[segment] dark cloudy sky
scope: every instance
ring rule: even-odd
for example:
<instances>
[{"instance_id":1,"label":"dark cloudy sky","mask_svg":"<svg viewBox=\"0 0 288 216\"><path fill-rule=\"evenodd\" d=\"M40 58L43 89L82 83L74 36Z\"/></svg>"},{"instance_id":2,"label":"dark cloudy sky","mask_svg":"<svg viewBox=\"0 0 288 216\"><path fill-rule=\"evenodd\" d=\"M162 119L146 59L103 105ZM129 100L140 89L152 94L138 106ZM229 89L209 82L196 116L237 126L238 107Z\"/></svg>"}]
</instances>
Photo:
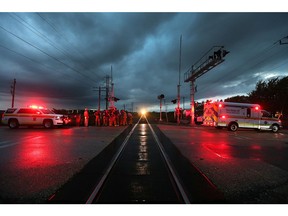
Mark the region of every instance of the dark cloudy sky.
<instances>
[{"instance_id":1,"label":"dark cloudy sky","mask_svg":"<svg viewBox=\"0 0 288 216\"><path fill-rule=\"evenodd\" d=\"M37 103L52 108L98 108L98 93L92 88L105 85L105 76L110 74L112 65L116 97L122 99L115 104L121 110L125 104L128 110L133 102L135 108L148 107L152 110L158 110L158 95L164 93L169 110L175 107L170 101L176 98L177 94L179 59L179 41L182 34L181 100L185 96L185 108L188 108L190 97L189 83L185 83L183 75L201 56L213 46L222 45L231 52L226 56L224 62L201 77L196 81L197 91L195 98L198 102L208 98L221 99L232 96L246 94L253 90L258 80L268 79L275 76L288 76L288 44L280 46L278 40L288 42L284 37L288 36L288 13L233 13L227 12L143 13L125 12L121 13L81 12L15 13L1 12L0 17L0 110L11 106L10 86L15 78L17 82L16 87L15 106L26 106L33 103ZM105 104L102 100L102 109Z\"/></svg>"}]
</instances>

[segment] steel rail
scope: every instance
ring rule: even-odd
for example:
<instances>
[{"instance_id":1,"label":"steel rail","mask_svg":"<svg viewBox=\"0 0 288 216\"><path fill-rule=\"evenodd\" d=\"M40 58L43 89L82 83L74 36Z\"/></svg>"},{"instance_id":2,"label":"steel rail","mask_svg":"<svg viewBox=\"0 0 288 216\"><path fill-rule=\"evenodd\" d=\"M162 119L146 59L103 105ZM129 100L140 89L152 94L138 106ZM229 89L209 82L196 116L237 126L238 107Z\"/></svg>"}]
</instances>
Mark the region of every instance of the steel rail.
<instances>
[{"instance_id":1,"label":"steel rail","mask_svg":"<svg viewBox=\"0 0 288 216\"><path fill-rule=\"evenodd\" d=\"M141 116L137 123L134 126L125 139L121 145L119 149L111 161L108 167L98 183L95 187L93 191L86 202L86 204L92 204L95 199L99 194L100 191L107 179L109 174L115 165L120 156L124 149L128 141L141 120L144 117L152 133L153 137L156 142L163 157L164 162L167 166L168 172L170 172L172 178L170 179L175 182L175 187L179 190L178 195L181 196L181 197L185 204L189 204L191 203L176 173L175 169L172 164L162 144L159 140L155 132L146 117L146 116Z\"/></svg>"},{"instance_id":2,"label":"steel rail","mask_svg":"<svg viewBox=\"0 0 288 216\"><path fill-rule=\"evenodd\" d=\"M175 169L170 160L167 154L164 149L163 145L162 144L159 140L157 136L149 122L145 115L144 116L150 129L152 132L154 138L159 148L161 153L164 158L164 160L172 176L174 181L175 181L176 185L185 204L191 204L191 203L180 181L177 174L176 173Z\"/></svg>"},{"instance_id":3,"label":"steel rail","mask_svg":"<svg viewBox=\"0 0 288 216\"><path fill-rule=\"evenodd\" d=\"M137 123L134 126L125 139L121 145L119 149L111 161L109 165L104 174L97 185L94 189L93 191L86 202L86 204L92 204L93 201L99 193L99 192L107 178L112 169L119 157L127 143L132 134L142 118L142 116L141 116Z\"/></svg>"}]
</instances>

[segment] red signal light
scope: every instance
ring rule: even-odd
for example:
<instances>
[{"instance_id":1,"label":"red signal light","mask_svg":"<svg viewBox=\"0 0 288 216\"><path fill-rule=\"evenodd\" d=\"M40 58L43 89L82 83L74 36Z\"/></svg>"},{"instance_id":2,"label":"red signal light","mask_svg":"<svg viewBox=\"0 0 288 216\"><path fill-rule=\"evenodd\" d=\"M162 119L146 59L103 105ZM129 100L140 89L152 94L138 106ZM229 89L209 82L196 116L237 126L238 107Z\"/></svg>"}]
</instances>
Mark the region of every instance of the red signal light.
<instances>
[{"instance_id":1,"label":"red signal light","mask_svg":"<svg viewBox=\"0 0 288 216\"><path fill-rule=\"evenodd\" d=\"M223 119L225 119L227 117L224 115L220 117Z\"/></svg>"},{"instance_id":2,"label":"red signal light","mask_svg":"<svg viewBox=\"0 0 288 216\"><path fill-rule=\"evenodd\" d=\"M258 112L259 108L258 105L257 107L256 105L255 110L257 110Z\"/></svg>"}]
</instances>

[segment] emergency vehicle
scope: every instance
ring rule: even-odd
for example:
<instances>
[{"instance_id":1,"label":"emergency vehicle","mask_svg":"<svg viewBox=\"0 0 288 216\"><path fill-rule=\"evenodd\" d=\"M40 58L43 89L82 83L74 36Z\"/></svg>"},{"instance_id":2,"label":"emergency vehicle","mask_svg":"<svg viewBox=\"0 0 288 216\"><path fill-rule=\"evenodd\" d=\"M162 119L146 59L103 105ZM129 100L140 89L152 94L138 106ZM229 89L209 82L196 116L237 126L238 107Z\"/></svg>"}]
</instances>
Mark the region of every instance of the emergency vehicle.
<instances>
[{"instance_id":1,"label":"emergency vehicle","mask_svg":"<svg viewBox=\"0 0 288 216\"><path fill-rule=\"evenodd\" d=\"M2 119L2 123L7 125L12 129L18 128L20 126L43 126L46 128L51 128L54 126L60 126L64 124L64 122L63 115L57 114L50 110L42 107L34 106L29 106L31 107L23 108L10 108L6 110L3 114Z\"/></svg>"},{"instance_id":2,"label":"emergency vehicle","mask_svg":"<svg viewBox=\"0 0 288 216\"><path fill-rule=\"evenodd\" d=\"M270 113L266 111L261 109L260 105L256 104L239 103L229 102L209 102L209 101L204 104L204 112L203 119L204 117L203 125L212 126L216 126L214 127L221 128L225 127L231 131L235 131L239 128L247 128L263 130L272 130L275 134L282 127L280 119L273 117Z\"/></svg>"}]
</instances>

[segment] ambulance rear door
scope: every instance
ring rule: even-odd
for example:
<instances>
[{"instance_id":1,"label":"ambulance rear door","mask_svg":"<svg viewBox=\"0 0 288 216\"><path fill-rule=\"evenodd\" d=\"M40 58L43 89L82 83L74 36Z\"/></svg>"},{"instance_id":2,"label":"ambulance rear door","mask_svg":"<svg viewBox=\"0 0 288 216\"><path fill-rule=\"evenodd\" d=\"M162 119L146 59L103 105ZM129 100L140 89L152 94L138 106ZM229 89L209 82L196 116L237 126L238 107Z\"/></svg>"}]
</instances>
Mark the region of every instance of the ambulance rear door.
<instances>
[{"instance_id":1,"label":"ambulance rear door","mask_svg":"<svg viewBox=\"0 0 288 216\"><path fill-rule=\"evenodd\" d=\"M272 124L273 124L271 112L270 114L269 112L265 110L261 110L260 113L261 113L260 116L258 123L259 121L259 129L269 129Z\"/></svg>"}]
</instances>

